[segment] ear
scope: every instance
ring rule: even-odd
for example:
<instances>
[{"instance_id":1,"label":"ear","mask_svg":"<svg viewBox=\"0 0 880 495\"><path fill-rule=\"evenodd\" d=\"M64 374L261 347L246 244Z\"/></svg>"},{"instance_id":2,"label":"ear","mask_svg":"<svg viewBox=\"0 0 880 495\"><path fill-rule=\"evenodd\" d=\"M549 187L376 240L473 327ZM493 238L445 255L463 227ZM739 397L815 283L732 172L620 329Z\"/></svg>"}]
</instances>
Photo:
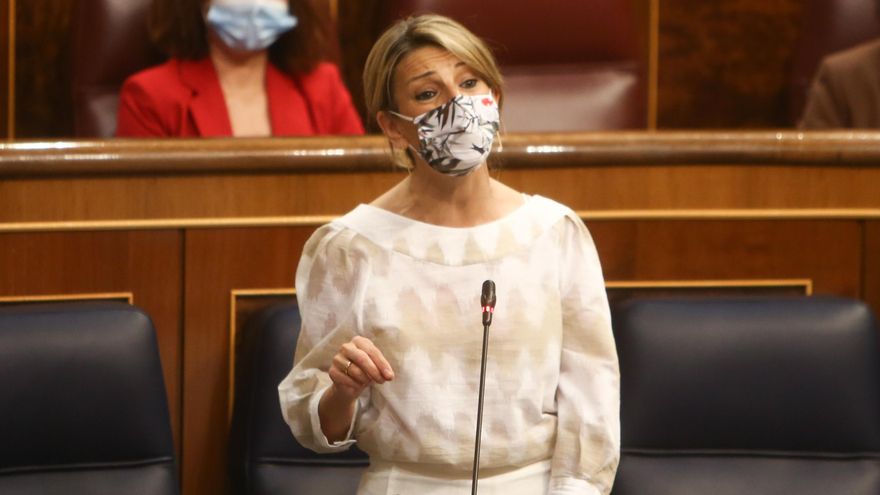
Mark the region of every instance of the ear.
<instances>
[{"instance_id":1,"label":"ear","mask_svg":"<svg viewBox=\"0 0 880 495\"><path fill-rule=\"evenodd\" d=\"M406 149L409 143L403 134L400 124L401 124L400 120L390 113L385 111L378 111L376 115L376 120L383 133L384 133L395 149Z\"/></svg>"}]
</instances>

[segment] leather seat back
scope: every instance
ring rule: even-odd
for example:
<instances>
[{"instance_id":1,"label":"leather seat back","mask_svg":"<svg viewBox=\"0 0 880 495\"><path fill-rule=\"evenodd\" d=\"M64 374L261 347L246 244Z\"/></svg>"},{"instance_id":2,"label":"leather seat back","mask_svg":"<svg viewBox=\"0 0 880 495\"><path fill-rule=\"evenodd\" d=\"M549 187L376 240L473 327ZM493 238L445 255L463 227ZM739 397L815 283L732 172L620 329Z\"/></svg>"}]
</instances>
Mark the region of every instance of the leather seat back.
<instances>
[{"instance_id":1,"label":"leather seat back","mask_svg":"<svg viewBox=\"0 0 880 495\"><path fill-rule=\"evenodd\" d=\"M119 303L58 303L0 308L0 472L0 493L23 495L89 495L99 493L134 493L146 495L165 495L178 493L173 444L163 377L154 330L149 317L136 307Z\"/></svg>"},{"instance_id":2,"label":"leather seat back","mask_svg":"<svg viewBox=\"0 0 880 495\"><path fill-rule=\"evenodd\" d=\"M616 0L583 0L575 2L560 0L514 3L503 0L486 0L478 2L463 0L395 0L386 12L386 23L411 15L431 12L448 16L459 21L487 42L497 56L505 81L504 123L506 130L520 132L639 129L647 126L645 74L638 21L633 2Z\"/></svg>"},{"instance_id":3,"label":"leather seat back","mask_svg":"<svg viewBox=\"0 0 880 495\"><path fill-rule=\"evenodd\" d=\"M71 58L73 79L74 129L76 137L112 137L115 131L120 89L126 78L138 71L161 62L164 57L150 42L147 23L150 0L78 0L73 18Z\"/></svg>"},{"instance_id":4,"label":"leather seat back","mask_svg":"<svg viewBox=\"0 0 880 495\"><path fill-rule=\"evenodd\" d=\"M622 459L613 491L614 495L729 495L747 493L755 495L816 495L832 493L863 495L880 493L880 356L876 325L869 309L861 302L845 299L813 297L809 298L706 299L633 300L616 308L613 316L621 369Z\"/></svg>"},{"instance_id":5,"label":"leather seat back","mask_svg":"<svg viewBox=\"0 0 880 495\"><path fill-rule=\"evenodd\" d=\"M278 395L278 385L291 369L301 322L297 304L293 302L271 306L249 320L242 338L236 360L236 383L230 448L232 476L236 493L257 495L282 493L300 495L320 494L325 495L347 495L355 493L362 472L368 464L367 456L356 448L337 454L318 454L301 446L294 438L281 413Z\"/></svg>"}]
</instances>

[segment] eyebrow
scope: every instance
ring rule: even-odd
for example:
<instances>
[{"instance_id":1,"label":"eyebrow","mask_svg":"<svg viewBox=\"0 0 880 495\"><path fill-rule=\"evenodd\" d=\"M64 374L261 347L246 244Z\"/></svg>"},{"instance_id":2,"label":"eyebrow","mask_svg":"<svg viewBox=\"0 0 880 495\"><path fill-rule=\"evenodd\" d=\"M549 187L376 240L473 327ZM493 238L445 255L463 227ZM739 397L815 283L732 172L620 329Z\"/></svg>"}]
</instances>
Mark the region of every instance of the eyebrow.
<instances>
[{"instance_id":1,"label":"eyebrow","mask_svg":"<svg viewBox=\"0 0 880 495\"><path fill-rule=\"evenodd\" d=\"M408 80L407 83L408 84L416 80L423 78L428 77L436 73L434 72L436 71L431 70L421 74L413 77ZM456 68L466 65L464 61L460 61L453 67Z\"/></svg>"}]
</instances>

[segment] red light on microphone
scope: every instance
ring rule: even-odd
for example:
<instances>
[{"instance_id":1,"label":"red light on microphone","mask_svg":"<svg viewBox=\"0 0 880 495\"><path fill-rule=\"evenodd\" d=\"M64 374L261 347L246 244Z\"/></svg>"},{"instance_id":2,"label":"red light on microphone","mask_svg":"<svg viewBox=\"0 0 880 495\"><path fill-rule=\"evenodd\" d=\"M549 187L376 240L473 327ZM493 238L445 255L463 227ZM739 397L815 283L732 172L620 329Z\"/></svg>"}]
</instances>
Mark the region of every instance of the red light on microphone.
<instances>
[{"instance_id":1,"label":"red light on microphone","mask_svg":"<svg viewBox=\"0 0 880 495\"><path fill-rule=\"evenodd\" d=\"M496 303L495 283L491 280L486 280L482 286L481 302L482 312L482 317L483 325L487 326L491 324L493 314Z\"/></svg>"}]
</instances>

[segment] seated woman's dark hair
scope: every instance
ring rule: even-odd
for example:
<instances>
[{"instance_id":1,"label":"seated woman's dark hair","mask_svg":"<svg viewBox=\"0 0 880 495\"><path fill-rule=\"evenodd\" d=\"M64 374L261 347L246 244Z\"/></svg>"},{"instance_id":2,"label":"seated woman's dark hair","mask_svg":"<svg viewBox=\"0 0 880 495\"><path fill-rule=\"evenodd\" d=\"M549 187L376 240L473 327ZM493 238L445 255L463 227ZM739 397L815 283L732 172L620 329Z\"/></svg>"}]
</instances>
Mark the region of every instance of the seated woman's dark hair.
<instances>
[{"instance_id":1,"label":"seated woman's dark hair","mask_svg":"<svg viewBox=\"0 0 880 495\"><path fill-rule=\"evenodd\" d=\"M338 54L332 47L336 47L336 43L330 42L333 36L326 4L315 0L287 0L290 11L299 21L294 29L283 34L269 49L269 57L271 62L282 71L290 75L309 72L322 60L338 60ZM169 56L182 59L201 59L209 56L208 34L204 19L204 14L210 0L153 0L150 11L149 22L149 30L152 41Z\"/></svg>"}]
</instances>

